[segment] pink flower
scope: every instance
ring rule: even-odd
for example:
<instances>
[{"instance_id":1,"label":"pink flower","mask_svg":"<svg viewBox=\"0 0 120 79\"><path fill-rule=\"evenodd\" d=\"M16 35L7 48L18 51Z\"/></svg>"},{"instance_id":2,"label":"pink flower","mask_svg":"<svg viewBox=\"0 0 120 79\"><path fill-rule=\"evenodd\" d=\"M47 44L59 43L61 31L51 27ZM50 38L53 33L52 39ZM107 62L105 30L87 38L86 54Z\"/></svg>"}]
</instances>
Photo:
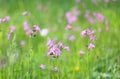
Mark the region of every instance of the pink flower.
<instances>
[{"instance_id":1,"label":"pink flower","mask_svg":"<svg viewBox=\"0 0 120 79\"><path fill-rule=\"evenodd\" d=\"M5 16L6 21L9 21L10 20L10 16Z\"/></svg>"},{"instance_id":2,"label":"pink flower","mask_svg":"<svg viewBox=\"0 0 120 79\"><path fill-rule=\"evenodd\" d=\"M7 38L10 39L11 38L11 34L9 34L11 33L7 34Z\"/></svg>"},{"instance_id":3,"label":"pink flower","mask_svg":"<svg viewBox=\"0 0 120 79\"><path fill-rule=\"evenodd\" d=\"M2 22L7 22L7 20L8 19L4 18L3 17Z\"/></svg>"},{"instance_id":4,"label":"pink flower","mask_svg":"<svg viewBox=\"0 0 120 79\"><path fill-rule=\"evenodd\" d=\"M25 11L23 12L22 13L23 17L24 16L28 15L28 13L29 12Z\"/></svg>"},{"instance_id":5,"label":"pink flower","mask_svg":"<svg viewBox=\"0 0 120 79\"><path fill-rule=\"evenodd\" d=\"M90 34L89 39L95 41L96 39L96 37L92 35L91 36Z\"/></svg>"},{"instance_id":6,"label":"pink flower","mask_svg":"<svg viewBox=\"0 0 120 79\"><path fill-rule=\"evenodd\" d=\"M0 23L2 23L2 18L0 18Z\"/></svg>"},{"instance_id":7,"label":"pink flower","mask_svg":"<svg viewBox=\"0 0 120 79\"><path fill-rule=\"evenodd\" d=\"M20 42L20 44L23 48L25 46L26 42L24 40Z\"/></svg>"},{"instance_id":8,"label":"pink flower","mask_svg":"<svg viewBox=\"0 0 120 79\"><path fill-rule=\"evenodd\" d=\"M36 25L34 25L34 30L39 31L40 31L40 27Z\"/></svg>"},{"instance_id":9,"label":"pink flower","mask_svg":"<svg viewBox=\"0 0 120 79\"><path fill-rule=\"evenodd\" d=\"M89 18L90 16L90 12L88 11L86 11L85 16L85 18Z\"/></svg>"},{"instance_id":10,"label":"pink flower","mask_svg":"<svg viewBox=\"0 0 120 79\"><path fill-rule=\"evenodd\" d=\"M104 16L100 13L99 12L96 16L96 18L100 21L104 21Z\"/></svg>"},{"instance_id":11,"label":"pink flower","mask_svg":"<svg viewBox=\"0 0 120 79\"><path fill-rule=\"evenodd\" d=\"M59 71L58 67L54 67L54 71L57 72Z\"/></svg>"},{"instance_id":12,"label":"pink flower","mask_svg":"<svg viewBox=\"0 0 120 79\"><path fill-rule=\"evenodd\" d=\"M68 24L66 27L66 30L70 30L72 28L71 25Z\"/></svg>"},{"instance_id":13,"label":"pink flower","mask_svg":"<svg viewBox=\"0 0 120 79\"><path fill-rule=\"evenodd\" d=\"M108 3L110 1L108 0L104 0L105 3Z\"/></svg>"},{"instance_id":14,"label":"pink flower","mask_svg":"<svg viewBox=\"0 0 120 79\"><path fill-rule=\"evenodd\" d=\"M84 30L81 32L81 36L84 37L85 37L86 33L86 30Z\"/></svg>"},{"instance_id":15,"label":"pink flower","mask_svg":"<svg viewBox=\"0 0 120 79\"><path fill-rule=\"evenodd\" d=\"M22 24L24 25L24 29L25 31L29 29L28 23L26 21Z\"/></svg>"},{"instance_id":16,"label":"pink flower","mask_svg":"<svg viewBox=\"0 0 120 79\"><path fill-rule=\"evenodd\" d=\"M33 32L32 30L27 30L26 33L26 35L30 36Z\"/></svg>"},{"instance_id":17,"label":"pink flower","mask_svg":"<svg viewBox=\"0 0 120 79\"><path fill-rule=\"evenodd\" d=\"M71 17L71 13L69 11L68 13L67 11L66 16L67 19Z\"/></svg>"},{"instance_id":18,"label":"pink flower","mask_svg":"<svg viewBox=\"0 0 120 79\"><path fill-rule=\"evenodd\" d=\"M80 53L81 55L85 54L85 52L81 50Z\"/></svg>"},{"instance_id":19,"label":"pink flower","mask_svg":"<svg viewBox=\"0 0 120 79\"><path fill-rule=\"evenodd\" d=\"M75 0L77 4L78 2L79 4L80 0Z\"/></svg>"},{"instance_id":20,"label":"pink flower","mask_svg":"<svg viewBox=\"0 0 120 79\"><path fill-rule=\"evenodd\" d=\"M72 17L68 18L68 23L70 24L76 22L77 19L76 16L70 16Z\"/></svg>"},{"instance_id":21,"label":"pink flower","mask_svg":"<svg viewBox=\"0 0 120 79\"><path fill-rule=\"evenodd\" d=\"M68 51L70 51L70 48L67 46L65 46L62 48Z\"/></svg>"},{"instance_id":22,"label":"pink flower","mask_svg":"<svg viewBox=\"0 0 120 79\"><path fill-rule=\"evenodd\" d=\"M57 44L59 47L63 47L63 43L62 42L58 42L58 44Z\"/></svg>"},{"instance_id":23,"label":"pink flower","mask_svg":"<svg viewBox=\"0 0 120 79\"><path fill-rule=\"evenodd\" d=\"M89 16L88 20L92 25L94 23L94 19L90 17Z\"/></svg>"},{"instance_id":24,"label":"pink flower","mask_svg":"<svg viewBox=\"0 0 120 79\"><path fill-rule=\"evenodd\" d=\"M16 27L15 26L11 26L10 29L10 33L13 33L16 29Z\"/></svg>"},{"instance_id":25,"label":"pink flower","mask_svg":"<svg viewBox=\"0 0 120 79\"><path fill-rule=\"evenodd\" d=\"M41 69L45 69L45 68L44 64L41 64L40 67Z\"/></svg>"},{"instance_id":26,"label":"pink flower","mask_svg":"<svg viewBox=\"0 0 120 79\"><path fill-rule=\"evenodd\" d=\"M52 56L58 57L62 54L62 50L60 49L64 49L68 51L70 50L68 46L63 46L62 42L58 42L56 45L55 40L51 40L49 39L47 43L48 49L48 53L46 54L50 55L54 55Z\"/></svg>"},{"instance_id":27,"label":"pink flower","mask_svg":"<svg viewBox=\"0 0 120 79\"><path fill-rule=\"evenodd\" d=\"M69 38L70 41L74 41L75 40L75 36L73 35L72 34Z\"/></svg>"},{"instance_id":28,"label":"pink flower","mask_svg":"<svg viewBox=\"0 0 120 79\"><path fill-rule=\"evenodd\" d=\"M88 45L88 49L91 50L96 47L95 46L95 45L91 43Z\"/></svg>"}]
</instances>

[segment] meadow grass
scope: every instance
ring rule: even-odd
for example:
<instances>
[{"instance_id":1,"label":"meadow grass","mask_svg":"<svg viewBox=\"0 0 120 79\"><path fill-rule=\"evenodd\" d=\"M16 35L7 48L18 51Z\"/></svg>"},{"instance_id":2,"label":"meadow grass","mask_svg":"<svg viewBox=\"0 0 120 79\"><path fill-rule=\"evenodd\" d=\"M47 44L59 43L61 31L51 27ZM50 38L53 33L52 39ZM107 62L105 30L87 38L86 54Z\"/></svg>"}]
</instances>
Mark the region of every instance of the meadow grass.
<instances>
[{"instance_id":1,"label":"meadow grass","mask_svg":"<svg viewBox=\"0 0 120 79\"><path fill-rule=\"evenodd\" d=\"M120 79L120 43L120 5L120 0L116 0L115 3L113 0L109 0L109 2L105 4L104 0L99 0L98 2L94 3L90 0L82 0L78 3L74 0L32 0L34 1L26 0L21 0L17 1L13 0L0 0L0 18L4 18L6 16L10 16L10 20L7 22L1 22L0 25L0 79ZM46 44L48 39L54 40L53 39L57 38L56 43L60 41L61 42L66 46L70 46L70 51L62 50L61 49L62 53L60 56L56 57L52 56L48 56L47 54L49 50ZM26 20L30 26L34 25L38 25L40 28L40 30L44 29L48 29L48 34L45 36L41 36L40 32L37 32L35 37L33 36L27 36L24 29L23 28L23 24ZM67 19L66 18L66 14L67 12L71 12L76 8L80 11L80 15L77 16L77 21L71 24L72 28L71 30L67 30L65 29L68 23ZM93 41L89 40L89 37L82 38L80 34L84 29L90 29L95 31L95 35L97 40ZM98 21L93 15L93 13L100 13L104 15L104 19L108 21L107 25L103 22ZM91 23L85 18L85 14L87 11L90 12L90 16L92 16L95 22L96 23ZM10 26L15 26L16 30L12 33L11 39L7 39L7 34L10 33ZM88 46L89 43L93 43L96 47L91 50L89 50L87 46ZM68 37L72 35L74 35L75 39L74 41L70 41ZM24 47L23 48L20 44L23 39L26 43ZM26 10L29 14L25 16L21 14ZM41 63L42 64L46 67L44 69L40 68ZM85 54L80 54L80 50L84 50Z\"/></svg>"}]
</instances>

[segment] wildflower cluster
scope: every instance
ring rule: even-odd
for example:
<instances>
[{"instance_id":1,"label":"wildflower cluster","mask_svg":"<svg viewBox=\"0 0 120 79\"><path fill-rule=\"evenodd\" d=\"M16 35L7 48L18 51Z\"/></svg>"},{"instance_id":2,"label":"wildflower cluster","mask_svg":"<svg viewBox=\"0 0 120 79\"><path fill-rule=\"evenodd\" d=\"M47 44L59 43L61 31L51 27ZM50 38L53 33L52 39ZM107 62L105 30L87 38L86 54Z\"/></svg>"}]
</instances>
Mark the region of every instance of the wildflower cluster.
<instances>
[{"instance_id":1,"label":"wildflower cluster","mask_svg":"<svg viewBox=\"0 0 120 79\"><path fill-rule=\"evenodd\" d=\"M24 30L26 31L26 35L31 36L36 36L36 34L39 30L40 32L40 27L36 25L34 25L30 28L28 24L29 23L25 21L23 25L24 25Z\"/></svg>"},{"instance_id":2,"label":"wildflower cluster","mask_svg":"<svg viewBox=\"0 0 120 79\"><path fill-rule=\"evenodd\" d=\"M94 36L95 31L94 30L86 29L87 30L83 30L81 33L81 37L84 38L86 36L88 36L90 41L95 41L96 39L95 34ZM88 49L91 50L96 47L95 46L95 45L91 43L89 44L88 45Z\"/></svg>"},{"instance_id":3,"label":"wildflower cluster","mask_svg":"<svg viewBox=\"0 0 120 79\"><path fill-rule=\"evenodd\" d=\"M10 16L5 16L4 18L0 18L0 23L2 23L6 22L10 20Z\"/></svg>"},{"instance_id":4,"label":"wildflower cluster","mask_svg":"<svg viewBox=\"0 0 120 79\"><path fill-rule=\"evenodd\" d=\"M64 46L62 42L58 42L56 45L55 40L51 40L49 39L47 43L48 49L48 55L52 55L56 57L60 56L62 53L62 49L64 49L68 51L71 49L67 46Z\"/></svg>"}]
</instances>

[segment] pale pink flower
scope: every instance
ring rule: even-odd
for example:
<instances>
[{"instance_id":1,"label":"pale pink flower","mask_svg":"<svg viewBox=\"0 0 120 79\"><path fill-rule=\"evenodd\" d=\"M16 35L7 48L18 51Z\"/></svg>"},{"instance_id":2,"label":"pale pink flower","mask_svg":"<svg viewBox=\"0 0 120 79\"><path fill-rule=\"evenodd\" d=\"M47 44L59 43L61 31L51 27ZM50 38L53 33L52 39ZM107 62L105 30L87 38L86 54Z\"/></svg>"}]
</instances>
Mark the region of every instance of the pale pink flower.
<instances>
[{"instance_id":1,"label":"pale pink flower","mask_svg":"<svg viewBox=\"0 0 120 79\"><path fill-rule=\"evenodd\" d=\"M23 17L24 16L28 15L28 13L29 12L25 11L23 12L22 13Z\"/></svg>"},{"instance_id":2,"label":"pale pink flower","mask_svg":"<svg viewBox=\"0 0 120 79\"><path fill-rule=\"evenodd\" d=\"M28 22L25 21L23 24L25 32L27 30L29 30Z\"/></svg>"},{"instance_id":3,"label":"pale pink flower","mask_svg":"<svg viewBox=\"0 0 120 79\"><path fill-rule=\"evenodd\" d=\"M72 17L68 18L68 23L70 24L76 22L77 20L76 16L70 16Z\"/></svg>"},{"instance_id":4,"label":"pale pink flower","mask_svg":"<svg viewBox=\"0 0 120 79\"><path fill-rule=\"evenodd\" d=\"M2 18L0 18L0 23L2 23Z\"/></svg>"},{"instance_id":5,"label":"pale pink flower","mask_svg":"<svg viewBox=\"0 0 120 79\"><path fill-rule=\"evenodd\" d=\"M69 11L68 13L67 11L66 16L67 19L71 17L71 13Z\"/></svg>"},{"instance_id":6,"label":"pale pink flower","mask_svg":"<svg viewBox=\"0 0 120 79\"><path fill-rule=\"evenodd\" d=\"M89 39L95 41L96 39L96 37L92 35L89 35Z\"/></svg>"},{"instance_id":7,"label":"pale pink flower","mask_svg":"<svg viewBox=\"0 0 120 79\"><path fill-rule=\"evenodd\" d=\"M69 46L65 46L62 48L68 51L70 51L70 50Z\"/></svg>"},{"instance_id":8,"label":"pale pink flower","mask_svg":"<svg viewBox=\"0 0 120 79\"><path fill-rule=\"evenodd\" d=\"M10 33L13 33L16 29L16 27L15 26L11 26L10 29Z\"/></svg>"},{"instance_id":9,"label":"pale pink flower","mask_svg":"<svg viewBox=\"0 0 120 79\"><path fill-rule=\"evenodd\" d=\"M56 72L60 72L59 71L58 67L54 67L54 71Z\"/></svg>"},{"instance_id":10,"label":"pale pink flower","mask_svg":"<svg viewBox=\"0 0 120 79\"><path fill-rule=\"evenodd\" d=\"M94 23L94 19L90 17L89 16L88 20L92 25Z\"/></svg>"},{"instance_id":11,"label":"pale pink flower","mask_svg":"<svg viewBox=\"0 0 120 79\"><path fill-rule=\"evenodd\" d=\"M72 34L69 38L70 41L74 41L75 40L75 36L73 35Z\"/></svg>"},{"instance_id":12,"label":"pale pink flower","mask_svg":"<svg viewBox=\"0 0 120 79\"><path fill-rule=\"evenodd\" d=\"M86 33L86 30L83 30L80 35L82 36L80 37L85 37Z\"/></svg>"},{"instance_id":13,"label":"pale pink flower","mask_svg":"<svg viewBox=\"0 0 120 79\"><path fill-rule=\"evenodd\" d=\"M49 31L48 29L44 29L40 30L41 37L42 36L47 36Z\"/></svg>"},{"instance_id":14,"label":"pale pink flower","mask_svg":"<svg viewBox=\"0 0 120 79\"><path fill-rule=\"evenodd\" d=\"M59 47L63 47L63 43L62 42L58 42L58 44L57 44Z\"/></svg>"},{"instance_id":15,"label":"pale pink flower","mask_svg":"<svg viewBox=\"0 0 120 79\"><path fill-rule=\"evenodd\" d=\"M90 16L90 12L88 11L86 11L85 16L85 18L89 18Z\"/></svg>"},{"instance_id":16,"label":"pale pink flower","mask_svg":"<svg viewBox=\"0 0 120 79\"><path fill-rule=\"evenodd\" d=\"M41 64L40 67L41 69L45 69L45 68L44 64Z\"/></svg>"},{"instance_id":17,"label":"pale pink flower","mask_svg":"<svg viewBox=\"0 0 120 79\"><path fill-rule=\"evenodd\" d=\"M32 26L34 27L34 30L39 31L40 31L40 27L36 25Z\"/></svg>"},{"instance_id":18,"label":"pale pink flower","mask_svg":"<svg viewBox=\"0 0 120 79\"><path fill-rule=\"evenodd\" d=\"M96 16L96 18L100 21L104 21L104 16L100 13L99 12Z\"/></svg>"},{"instance_id":19,"label":"pale pink flower","mask_svg":"<svg viewBox=\"0 0 120 79\"><path fill-rule=\"evenodd\" d=\"M96 47L95 46L95 45L91 43L88 45L88 49L91 50Z\"/></svg>"},{"instance_id":20,"label":"pale pink flower","mask_svg":"<svg viewBox=\"0 0 120 79\"><path fill-rule=\"evenodd\" d=\"M33 32L32 30L27 30L26 33L26 35L30 36Z\"/></svg>"},{"instance_id":21,"label":"pale pink flower","mask_svg":"<svg viewBox=\"0 0 120 79\"><path fill-rule=\"evenodd\" d=\"M9 34L11 33L7 34L7 39L10 39L11 38L11 34Z\"/></svg>"},{"instance_id":22,"label":"pale pink flower","mask_svg":"<svg viewBox=\"0 0 120 79\"><path fill-rule=\"evenodd\" d=\"M4 19L5 17L6 21L9 21L10 20L10 16L5 16Z\"/></svg>"},{"instance_id":23,"label":"pale pink flower","mask_svg":"<svg viewBox=\"0 0 120 79\"><path fill-rule=\"evenodd\" d=\"M3 17L2 22L7 22L7 20L8 19L4 18Z\"/></svg>"},{"instance_id":24,"label":"pale pink flower","mask_svg":"<svg viewBox=\"0 0 120 79\"><path fill-rule=\"evenodd\" d=\"M68 30L72 29L71 25L68 24L66 27L66 30Z\"/></svg>"},{"instance_id":25,"label":"pale pink flower","mask_svg":"<svg viewBox=\"0 0 120 79\"><path fill-rule=\"evenodd\" d=\"M78 2L79 4L80 0L75 0L77 4Z\"/></svg>"},{"instance_id":26,"label":"pale pink flower","mask_svg":"<svg viewBox=\"0 0 120 79\"><path fill-rule=\"evenodd\" d=\"M105 3L108 3L110 1L108 0L104 0Z\"/></svg>"},{"instance_id":27,"label":"pale pink flower","mask_svg":"<svg viewBox=\"0 0 120 79\"><path fill-rule=\"evenodd\" d=\"M85 54L85 52L81 50L80 53L81 55Z\"/></svg>"},{"instance_id":28,"label":"pale pink flower","mask_svg":"<svg viewBox=\"0 0 120 79\"><path fill-rule=\"evenodd\" d=\"M26 42L24 40L20 42L20 44L23 48L25 46Z\"/></svg>"}]
</instances>

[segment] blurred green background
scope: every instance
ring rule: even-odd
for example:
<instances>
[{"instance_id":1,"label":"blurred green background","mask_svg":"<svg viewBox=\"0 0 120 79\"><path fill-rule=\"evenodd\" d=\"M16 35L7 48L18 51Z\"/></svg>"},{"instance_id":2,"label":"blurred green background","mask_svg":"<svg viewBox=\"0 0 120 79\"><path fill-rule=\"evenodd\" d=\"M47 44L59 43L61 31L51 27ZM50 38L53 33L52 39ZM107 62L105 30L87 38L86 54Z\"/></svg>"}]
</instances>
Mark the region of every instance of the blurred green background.
<instances>
[{"instance_id":1,"label":"blurred green background","mask_svg":"<svg viewBox=\"0 0 120 79\"><path fill-rule=\"evenodd\" d=\"M95 0L99 2L94 3L90 0L82 0L78 3L74 0L19 0L0 0L0 18L4 18L6 16L10 16L10 20L9 21L4 23L0 23L0 62L1 60L0 67L0 79L120 79L120 75L119 77L120 71L120 34L120 0L116 0L115 3L113 0L109 0L109 2L105 4L104 0ZM52 39L57 38L58 40L56 41L61 41L66 45L70 46L70 52L63 51L61 56L58 59L49 57L47 55L48 50L46 44L48 38ZM36 37L31 38L26 35L24 30L23 29L23 24L26 20L30 25L34 24L40 26L41 29L48 29L48 35L44 37L40 35L39 31L36 36ZM97 40L94 42L96 47L91 51L87 50L87 45L89 41L86 39L82 39L80 35L81 31L88 28L95 30L95 35L96 33ZM108 25L109 29L108 31L105 30L106 28L105 24L101 22L97 22L93 24L89 23L85 16L86 11L89 11L91 14L95 12L96 13L102 13L107 21L108 21ZM65 30L65 28L68 23L66 17L66 13L70 11L70 12L75 8L77 8L82 13L77 17L78 19L75 23L71 24L73 28L73 30ZM10 40L7 39L7 35L9 31L10 26L15 26L16 30ZM70 35L74 35L76 39L75 40L74 42L69 41L68 38ZM55 67L54 66L58 67L60 71L59 73L54 72L51 68ZM20 46L20 42L23 40L27 41L26 42L26 45L23 47ZM39 68L40 64L44 64L46 68L44 71ZM85 50L86 54L82 56L79 53L80 50ZM24 16L21 14L25 11L26 11L30 14L28 16ZM100 33L98 30L100 26L102 30Z\"/></svg>"}]
</instances>

